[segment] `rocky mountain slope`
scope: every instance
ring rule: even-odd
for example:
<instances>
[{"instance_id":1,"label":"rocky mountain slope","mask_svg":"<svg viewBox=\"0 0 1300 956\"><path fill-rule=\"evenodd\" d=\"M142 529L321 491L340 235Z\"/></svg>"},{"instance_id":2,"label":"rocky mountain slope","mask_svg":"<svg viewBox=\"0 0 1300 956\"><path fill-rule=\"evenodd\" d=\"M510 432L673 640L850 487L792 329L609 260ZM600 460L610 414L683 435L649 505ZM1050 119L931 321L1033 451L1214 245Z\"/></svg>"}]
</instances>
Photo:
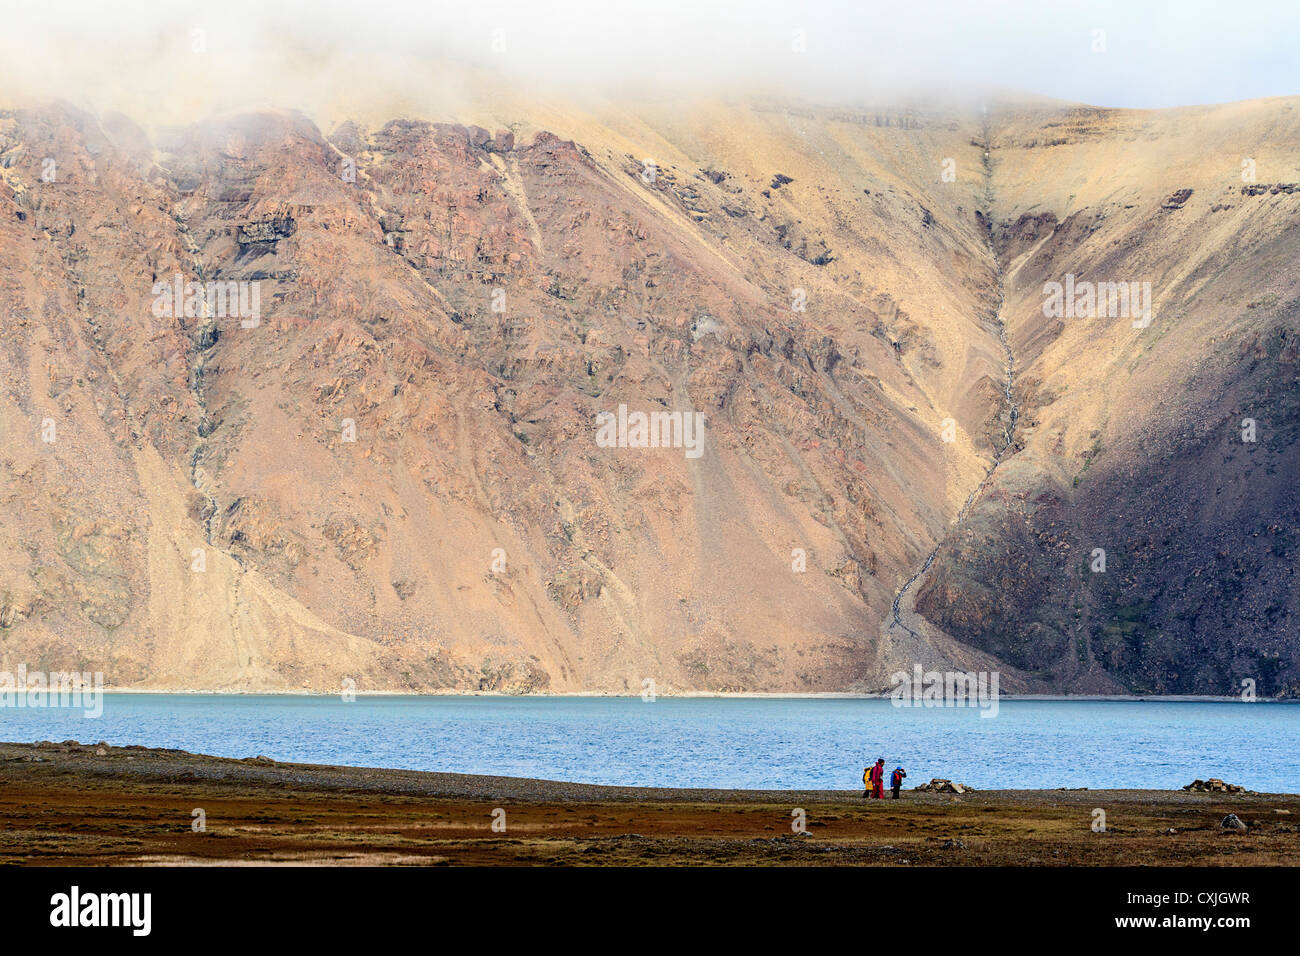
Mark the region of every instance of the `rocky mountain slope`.
<instances>
[{"instance_id":1,"label":"rocky mountain slope","mask_svg":"<svg viewBox=\"0 0 1300 956\"><path fill-rule=\"evenodd\" d=\"M324 131L296 112L244 114L158 131L57 103L0 111L0 668L102 670L109 685L140 688L362 690L639 691L789 691L880 690L900 667L999 669L1004 690L1234 693L1246 677L1265 695L1297 691L1296 272L1295 101L1148 114L1009 102L980 111L825 108L763 102L475 116L485 127L406 119L347 122ZM1150 281L1154 321L1045 317L1044 283ZM678 447L602 447L599 414L702 414L702 453ZM184 283L243 283L245 309L167 306Z\"/></svg>"},{"instance_id":2,"label":"rocky mountain slope","mask_svg":"<svg viewBox=\"0 0 1300 956\"><path fill-rule=\"evenodd\" d=\"M1126 689L1143 693L1294 694L1299 689L1300 595L1296 574L1300 527L1300 315L1298 311L1300 170L1293 147L1300 137L1295 100L1272 100L1158 113L1072 109L1045 120L1032 112L1006 115L991 143L995 164L994 233L1005 277L1007 319L1022 410L1014 454L998 471L961 531L942 542L934 569L917 592L916 610L950 633L1065 688L1088 687L1103 673ZM1146 325L1122 317L1046 318L1043 285L1070 275L1080 283L1149 281L1154 305Z\"/></svg>"}]
</instances>

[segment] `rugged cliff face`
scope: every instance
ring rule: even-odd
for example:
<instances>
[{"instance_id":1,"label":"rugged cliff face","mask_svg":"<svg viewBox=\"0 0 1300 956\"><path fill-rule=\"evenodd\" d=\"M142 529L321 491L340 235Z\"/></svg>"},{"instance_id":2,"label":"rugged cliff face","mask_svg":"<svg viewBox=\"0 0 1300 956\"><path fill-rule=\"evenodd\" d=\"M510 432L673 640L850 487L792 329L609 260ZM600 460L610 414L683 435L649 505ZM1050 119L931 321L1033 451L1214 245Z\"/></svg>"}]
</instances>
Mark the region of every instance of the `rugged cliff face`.
<instances>
[{"instance_id":1,"label":"rugged cliff face","mask_svg":"<svg viewBox=\"0 0 1300 956\"><path fill-rule=\"evenodd\" d=\"M58 104L0 113L0 498L0 664L103 670L110 685L157 688L336 690L349 677L362 689L551 691L730 690L875 690L911 664L1002 670L1002 688L1233 693L1238 677L1257 678L1261 694L1297 689L1296 531L1296 194L1295 123L1290 100L1174 114L999 107L987 115L742 105L571 117L501 130L406 120L322 131L298 113L243 115L155 133ZM1088 281L1151 281L1156 310L1151 324L1043 316L1043 286L1069 273ZM657 414L665 447L638 447L637 416ZM597 439L611 420L629 448ZM1257 160L1257 181L1242 183L1241 157ZM1088 571L1094 547L1107 550L1106 572ZM1257 442L1239 441L1245 417L1257 421Z\"/></svg>"},{"instance_id":2,"label":"rugged cliff face","mask_svg":"<svg viewBox=\"0 0 1300 956\"><path fill-rule=\"evenodd\" d=\"M1005 276L1007 318L1022 409L1014 456L998 471L964 528L946 540L917 597L917 610L951 634L1067 689L1089 689L1103 672L1129 690L1146 693L1234 694L1252 680L1258 693L1295 695L1300 689L1300 597L1295 570L1300 549L1300 298L1295 290L1300 273L1300 170L1293 148L1300 134L1295 100L1267 101L1156 113L1073 109L1050 116L1010 112L993 137L994 233ZM1081 289L1113 282L1150 283L1150 323L1098 307L1093 316L1045 317L1043 286L1069 278Z\"/></svg>"}]
</instances>

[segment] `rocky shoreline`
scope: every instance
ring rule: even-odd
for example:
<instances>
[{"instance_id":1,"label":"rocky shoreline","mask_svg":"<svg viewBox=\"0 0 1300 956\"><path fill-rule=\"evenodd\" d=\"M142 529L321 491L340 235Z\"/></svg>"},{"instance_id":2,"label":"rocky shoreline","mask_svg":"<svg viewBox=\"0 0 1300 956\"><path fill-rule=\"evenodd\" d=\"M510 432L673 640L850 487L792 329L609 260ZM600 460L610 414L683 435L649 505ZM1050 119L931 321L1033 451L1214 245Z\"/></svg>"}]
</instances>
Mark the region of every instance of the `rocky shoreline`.
<instances>
[{"instance_id":1,"label":"rocky shoreline","mask_svg":"<svg viewBox=\"0 0 1300 956\"><path fill-rule=\"evenodd\" d=\"M254 755L239 760L136 746L68 743L0 744L0 863L45 865L430 864L1018 865L1300 865L1300 795L1172 791L905 791L899 801L863 801L860 791L761 791L618 787L517 778L285 763ZM1243 827L1221 825L1232 814Z\"/></svg>"}]
</instances>

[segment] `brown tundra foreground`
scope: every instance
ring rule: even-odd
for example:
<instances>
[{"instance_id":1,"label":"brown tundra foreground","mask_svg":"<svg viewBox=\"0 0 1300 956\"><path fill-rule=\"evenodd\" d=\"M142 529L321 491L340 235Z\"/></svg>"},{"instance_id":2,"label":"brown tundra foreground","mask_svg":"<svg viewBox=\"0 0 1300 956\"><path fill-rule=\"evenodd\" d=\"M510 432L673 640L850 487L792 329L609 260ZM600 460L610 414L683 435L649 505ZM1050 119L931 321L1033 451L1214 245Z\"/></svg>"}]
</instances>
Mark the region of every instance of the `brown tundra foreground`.
<instances>
[{"instance_id":1,"label":"brown tundra foreground","mask_svg":"<svg viewBox=\"0 0 1300 956\"><path fill-rule=\"evenodd\" d=\"M0 745L0 863L33 865L356 864L426 865L649 864L728 865L1300 865L1300 795L1197 793L1178 791L981 791L962 794L905 792L899 801L864 801L857 791L734 791L609 787L513 778L277 763L263 757L240 760L145 748L46 743ZM1244 831L1221 826L1228 813L1245 823ZM807 835L792 832L802 809ZM1092 829L1103 810L1105 832Z\"/></svg>"}]
</instances>

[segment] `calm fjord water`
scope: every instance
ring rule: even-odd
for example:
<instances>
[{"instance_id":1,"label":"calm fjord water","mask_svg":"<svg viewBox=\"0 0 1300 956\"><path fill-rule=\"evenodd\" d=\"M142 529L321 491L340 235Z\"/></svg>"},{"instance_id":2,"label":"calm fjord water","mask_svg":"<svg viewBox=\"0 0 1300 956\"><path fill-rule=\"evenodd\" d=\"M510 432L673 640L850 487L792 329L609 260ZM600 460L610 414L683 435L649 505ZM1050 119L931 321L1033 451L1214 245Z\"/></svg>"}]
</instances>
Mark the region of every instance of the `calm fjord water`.
<instances>
[{"instance_id":1,"label":"calm fjord water","mask_svg":"<svg viewBox=\"0 0 1300 956\"><path fill-rule=\"evenodd\" d=\"M23 741L72 739L175 748L235 758L264 754L276 760L530 777L621 785L739 788L860 789L862 768L882 755L890 769L900 763L908 769L910 787L937 775L982 788L1178 788L1198 777L1216 776L1261 792L1300 792L1300 705L1279 703L1136 701L1002 701L996 718L982 718L976 708L894 708L888 700L660 698L652 703L633 698L363 697L348 703L335 697L106 694L102 718L86 720L78 710L0 708L0 740Z\"/></svg>"}]
</instances>

